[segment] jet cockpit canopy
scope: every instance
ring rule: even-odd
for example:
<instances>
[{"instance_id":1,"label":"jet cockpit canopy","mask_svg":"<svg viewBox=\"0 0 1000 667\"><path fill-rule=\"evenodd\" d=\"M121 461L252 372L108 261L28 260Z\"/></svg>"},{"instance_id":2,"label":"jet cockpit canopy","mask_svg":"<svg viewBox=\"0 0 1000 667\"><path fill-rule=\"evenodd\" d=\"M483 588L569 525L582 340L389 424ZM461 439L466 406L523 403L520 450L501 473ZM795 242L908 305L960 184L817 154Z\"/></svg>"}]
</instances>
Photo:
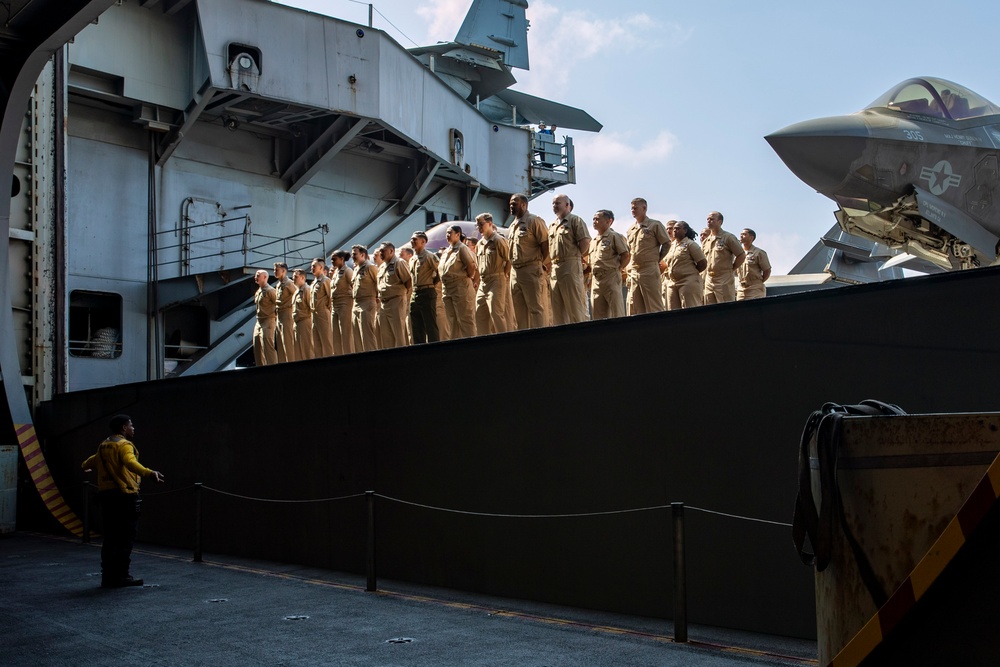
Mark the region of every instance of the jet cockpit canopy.
<instances>
[{"instance_id":1,"label":"jet cockpit canopy","mask_svg":"<svg viewBox=\"0 0 1000 667\"><path fill-rule=\"evenodd\" d=\"M953 120L960 120L1000 114L1000 108L981 96L965 87L943 79L928 77L910 79L898 84L866 107L866 109L886 108L895 111L900 111Z\"/></svg>"}]
</instances>

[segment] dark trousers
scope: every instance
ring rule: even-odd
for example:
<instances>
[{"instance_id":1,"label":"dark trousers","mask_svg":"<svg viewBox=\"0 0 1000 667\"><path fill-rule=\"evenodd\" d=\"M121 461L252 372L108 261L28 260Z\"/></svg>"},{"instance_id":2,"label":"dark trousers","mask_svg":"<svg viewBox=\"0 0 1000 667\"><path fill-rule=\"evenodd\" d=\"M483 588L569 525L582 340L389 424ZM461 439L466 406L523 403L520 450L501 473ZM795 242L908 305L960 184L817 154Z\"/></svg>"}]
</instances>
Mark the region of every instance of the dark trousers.
<instances>
[{"instance_id":1,"label":"dark trousers","mask_svg":"<svg viewBox=\"0 0 1000 667\"><path fill-rule=\"evenodd\" d=\"M412 335L414 344L429 342L436 342L440 340L440 335L437 323L437 290L433 288L417 288L414 293L410 306L410 315Z\"/></svg>"},{"instance_id":2,"label":"dark trousers","mask_svg":"<svg viewBox=\"0 0 1000 667\"><path fill-rule=\"evenodd\" d=\"M130 557L137 531L140 512L140 502L137 494L129 494L118 491L102 491L98 495L103 521L103 542L101 551L102 567L102 582L113 582L123 579L129 575Z\"/></svg>"}]
</instances>

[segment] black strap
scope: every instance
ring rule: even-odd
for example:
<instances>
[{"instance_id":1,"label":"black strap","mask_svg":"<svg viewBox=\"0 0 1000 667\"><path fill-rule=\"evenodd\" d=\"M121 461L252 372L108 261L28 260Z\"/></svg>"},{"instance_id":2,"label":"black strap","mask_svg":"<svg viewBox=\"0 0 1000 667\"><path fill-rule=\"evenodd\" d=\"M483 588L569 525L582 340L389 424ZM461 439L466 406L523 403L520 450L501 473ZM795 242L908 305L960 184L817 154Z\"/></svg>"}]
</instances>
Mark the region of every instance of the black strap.
<instances>
[{"instance_id":1,"label":"black strap","mask_svg":"<svg viewBox=\"0 0 1000 667\"><path fill-rule=\"evenodd\" d=\"M801 559L805 564L814 565L819 572L825 570L832 557L834 514L838 514L840 526L851 549L863 582L877 607L881 607L888 598L874 571L870 561L847 523L837 477L839 446L843 417L862 415L901 415L906 413L896 405L868 399L857 405L840 405L829 402L809 416L800 441L798 468L798 493L795 501L792 534L794 543ZM809 446L815 439L820 487L820 507L816 507L812 491L812 477L809 459ZM814 553L805 550L806 537L810 543Z\"/></svg>"}]
</instances>

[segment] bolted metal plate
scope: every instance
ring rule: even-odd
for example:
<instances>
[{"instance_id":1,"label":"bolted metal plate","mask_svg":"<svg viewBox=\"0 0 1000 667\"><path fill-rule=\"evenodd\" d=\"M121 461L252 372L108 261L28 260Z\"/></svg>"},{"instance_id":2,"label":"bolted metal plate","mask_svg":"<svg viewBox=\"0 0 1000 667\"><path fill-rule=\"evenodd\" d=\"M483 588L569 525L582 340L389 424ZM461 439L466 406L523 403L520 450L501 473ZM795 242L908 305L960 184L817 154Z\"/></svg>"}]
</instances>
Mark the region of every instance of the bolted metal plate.
<instances>
[{"instance_id":1,"label":"bolted metal plate","mask_svg":"<svg viewBox=\"0 0 1000 667\"><path fill-rule=\"evenodd\" d=\"M385 639L385 643L390 644L403 644L410 643L414 642L414 639L405 637L397 637L399 638L394 638L386 640Z\"/></svg>"},{"instance_id":2,"label":"bolted metal plate","mask_svg":"<svg viewBox=\"0 0 1000 667\"><path fill-rule=\"evenodd\" d=\"M284 617L284 620L293 621L307 620L310 617L307 615L289 615Z\"/></svg>"}]
</instances>

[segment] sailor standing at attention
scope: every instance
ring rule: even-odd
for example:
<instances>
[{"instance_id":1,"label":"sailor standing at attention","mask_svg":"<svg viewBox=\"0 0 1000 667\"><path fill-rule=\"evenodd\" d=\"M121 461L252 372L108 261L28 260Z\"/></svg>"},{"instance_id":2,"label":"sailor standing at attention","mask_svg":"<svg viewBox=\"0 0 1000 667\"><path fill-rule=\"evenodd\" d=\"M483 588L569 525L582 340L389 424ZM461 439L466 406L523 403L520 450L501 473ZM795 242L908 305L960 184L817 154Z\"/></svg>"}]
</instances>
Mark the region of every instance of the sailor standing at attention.
<instances>
[{"instance_id":1,"label":"sailor standing at attention","mask_svg":"<svg viewBox=\"0 0 1000 667\"><path fill-rule=\"evenodd\" d=\"M277 359L279 363L296 360L295 351L293 329L292 303L296 292L296 288L293 282L288 276L288 265L284 262L276 262L274 266L274 274L277 281L275 287L277 295L276 303L277 317L277 328L276 345Z\"/></svg>"},{"instance_id":2,"label":"sailor standing at attention","mask_svg":"<svg viewBox=\"0 0 1000 667\"><path fill-rule=\"evenodd\" d=\"M508 239L510 244L512 268L511 277L511 293L516 325L519 330L541 327L545 325L546 316L542 301L542 280L548 277L551 267L548 236L544 221L539 217L528 212L528 200L524 194L515 194L509 200L509 211L515 218L508 231Z\"/></svg>"},{"instance_id":3,"label":"sailor standing at attention","mask_svg":"<svg viewBox=\"0 0 1000 667\"><path fill-rule=\"evenodd\" d=\"M447 227L446 238L450 245L443 254L439 269L443 287L443 302L453 339L476 335L475 314L475 289L474 282L478 280L476 259L472 252L461 240L462 232L461 227L456 225Z\"/></svg>"},{"instance_id":4,"label":"sailor standing at attention","mask_svg":"<svg viewBox=\"0 0 1000 667\"><path fill-rule=\"evenodd\" d=\"M292 314L293 318L293 332L296 360L307 360L313 358L312 316L309 288L306 283L305 271L297 268L293 273L293 282L297 289L293 298Z\"/></svg>"},{"instance_id":5,"label":"sailor standing at attention","mask_svg":"<svg viewBox=\"0 0 1000 667\"><path fill-rule=\"evenodd\" d=\"M667 310L676 310L695 307L703 305L703 285L700 277L707 265L707 261L698 242L694 241L696 234L685 221L678 221L671 230L672 244L664 260L665 266L664 274Z\"/></svg>"},{"instance_id":6,"label":"sailor standing at attention","mask_svg":"<svg viewBox=\"0 0 1000 667\"><path fill-rule=\"evenodd\" d=\"M353 298L352 292L353 270L345 264L351 255L345 250L338 250L331 255L331 262L333 269L331 275L332 323L333 354L345 354L354 352L352 320Z\"/></svg>"},{"instance_id":7,"label":"sailor standing at attention","mask_svg":"<svg viewBox=\"0 0 1000 667\"><path fill-rule=\"evenodd\" d=\"M549 226L548 235L552 263L551 280L551 304L552 320L555 325L581 322L588 319L584 281L584 267L589 251L591 238L583 219L571 212L572 205L568 196L561 194L553 198L552 207L557 219Z\"/></svg>"},{"instance_id":8,"label":"sailor standing at attention","mask_svg":"<svg viewBox=\"0 0 1000 667\"><path fill-rule=\"evenodd\" d=\"M475 316L478 335L508 332L509 272L510 274L509 245L506 239L496 231L492 215L487 212L476 216L477 228L481 236L476 249L478 270L480 274L480 284L477 291Z\"/></svg>"},{"instance_id":9,"label":"sailor standing at attention","mask_svg":"<svg viewBox=\"0 0 1000 667\"><path fill-rule=\"evenodd\" d=\"M406 346L409 342L406 331L406 298L412 281L407 264L397 256L394 244L385 242L378 248L384 261L378 270L377 277L381 324L379 331L381 349Z\"/></svg>"},{"instance_id":10,"label":"sailor standing at attention","mask_svg":"<svg viewBox=\"0 0 1000 667\"><path fill-rule=\"evenodd\" d=\"M631 203L631 210L634 221L627 233L627 237L631 259L628 272L628 290L627 307L628 315L632 315L663 311L664 307L661 291L659 263L668 251L670 241L666 230L661 222L647 217L647 201L642 198L634 198Z\"/></svg>"},{"instance_id":11,"label":"sailor standing at attention","mask_svg":"<svg viewBox=\"0 0 1000 667\"><path fill-rule=\"evenodd\" d=\"M609 210L602 209L593 216L593 226L598 235L590 243L589 256L592 269L591 301L594 320L615 317L623 317L625 313L622 291L622 274L631 259L626 238L611 228L615 215Z\"/></svg>"},{"instance_id":12,"label":"sailor standing at attention","mask_svg":"<svg viewBox=\"0 0 1000 667\"><path fill-rule=\"evenodd\" d=\"M737 278L738 282L736 299L737 301L766 297L765 283L771 274L771 266L766 252L754 245L756 238L756 233L751 228L744 228L741 233L739 238L746 255L745 261L737 269Z\"/></svg>"},{"instance_id":13,"label":"sailor standing at attention","mask_svg":"<svg viewBox=\"0 0 1000 667\"><path fill-rule=\"evenodd\" d=\"M418 230L413 232L410 240L414 253L409 266L413 287L409 308L414 344L440 341L437 314L439 295L437 286L440 281L438 270L439 261L437 256L425 248L428 238L424 231Z\"/></svg>"},{"instance_id":14,"label":"sailor standing at attention","mask_svg":"<svg viewBox=\"0 0 1000 667\"><path fill-rule=\"evenodd\" d=\"M253 346L255 365L260 366L277 364L277 358L275 344L275 335L277 322L276 313L276 306L277 294L275 289L268 284L268 271L259 269L255 274L255 282L259 286L254 299L256 307L256 321L253 334Z\"/></svg>"},{"instance_id":15,"label":"sailor standing at attention","mask_svg":"<svg viewBox=\"0 0 1000 667\"><path fill-rule=\"evenodd\" d=\"M378 271L375 265L370 261L367 247L362 245L353 245L352 255L355 265L352 287L353 304L352 325L354 336L354 348L357 353L380 349L376 331L376 319L378 308L376 301L378 290Z\"/></svg>"},{"instance_id":16,"label":"sailor standing at attention","mask_svg":"<svg viewBox=\"0 0 1000 667\"><path fill-rule=\"evenodd\" d=\"M326 265L323 258L315 258L311 264L311 269L314 279L310 289L310 306L312 314L313 349L314 358L330 356L334 353L332 340L331 303L331 283L326 274Z\"/></svg>"},{"instance_id":17,"label":"sailor standing at attention","mask_svg":"<svg viewBox=\"0 0 1000 667\"><path fill-rule=\"evenodd\" d=\"M736 301L735 282L735 272L745 260L745 252L734 234L722 230L723 215L715 210L707 216L709 235L702 242L702 249L708 263L704 289L704 305Z\"/></svg>"}]
</instances>

